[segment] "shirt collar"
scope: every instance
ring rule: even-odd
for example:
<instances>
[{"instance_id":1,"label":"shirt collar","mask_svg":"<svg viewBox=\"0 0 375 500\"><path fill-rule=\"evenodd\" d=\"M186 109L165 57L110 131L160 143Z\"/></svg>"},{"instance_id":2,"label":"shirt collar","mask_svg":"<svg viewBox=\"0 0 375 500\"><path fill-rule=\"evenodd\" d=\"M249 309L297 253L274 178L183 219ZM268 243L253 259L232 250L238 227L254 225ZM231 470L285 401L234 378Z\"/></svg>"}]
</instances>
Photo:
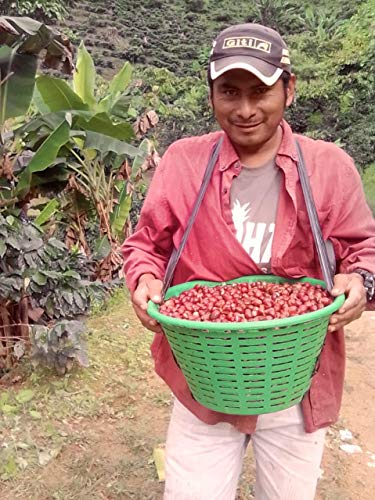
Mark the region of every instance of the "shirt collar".
<instances>
[{"instance_id":1,"label":"shirt collar","mask_svg":"<svg viewBox=\"0 0 375 500\"><path fill-rule=\"evenodd\" d=\"M235 150L233 145L228 136L224 131L224 138L219 157L219 170L224 171L228 169L231 165L239 160L239 156Z\"/></svg>"},{"instance_id":2,"label":"shirt collar","mask_svg":"<svg viewBox=\"0 0 375 500\"><path fill-rule=\"evenodd\" d=\"M286 156L290 157L293 161L297 162L297 154L294 142L294 139L292 131L288 123L283 118L281 125L283 132L282 139L277 155ZM238 154L235 150L233 145L228 136L224 131L224 139L220 153L219 158L219 170L224 171L228 169L231 165L239 160Z\"/></svg>"},{"instance_id":3,"label":"shirt collar","mask_svg":"<svg viewBox=\"0 0 375 500\"><path fill-rule=\"evenodd\" d=\"M283 132L282 140L278 151L276 155L281 155L290 157L294 161L296 162L298 158L295 143L295 141L292 130L287 121L283 119L281 125Z\"/></svg>"}]
</instances>

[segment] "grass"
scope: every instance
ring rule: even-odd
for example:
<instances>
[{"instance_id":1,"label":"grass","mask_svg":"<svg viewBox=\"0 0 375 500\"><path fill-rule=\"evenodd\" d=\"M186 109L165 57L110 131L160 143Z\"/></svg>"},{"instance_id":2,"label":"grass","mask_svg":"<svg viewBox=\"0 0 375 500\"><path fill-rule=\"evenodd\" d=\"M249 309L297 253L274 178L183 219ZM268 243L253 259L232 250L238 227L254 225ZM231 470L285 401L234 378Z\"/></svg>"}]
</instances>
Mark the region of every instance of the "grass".
<instances>
[{"instance_id":1,"label":"grass","mask_svg":"<svg viewBox=\"0 0 375 500\"><path fill-rule=\"evenodd\" d=\"M155 499L160 497L161 491L152 460L152 451L164 438L170 395L166 388L153 375L149 349L152 334L140 327L130 306L126 292L122 289L116 292L105 307L97 308L88 323L90 368L84 369L76 368L63 378L42 370L31 372L27 362L22 369L21 376L24 381L4 390L0 396L0 433L2 440L0 451L0 499L77 499L124 498ZM148 431L153 426L152 436Z\"/></svg>"},{"instance_id":2,"label":"grass","mask_svg":"<svg viewBox=\"0 0 375 500\"><path fill-rule=\"evenodd\" d=\"M374 214L375 214L375 162L366 168L363 173L362 178L364 189L368 203Z\"/></svg>"},{"instance_id":3,"label":"grass","mask_svg":"<svg viewBox=\"0 0 375 500\"><path fill-rule=\"evenodd\" d=\"M168 389L153 373L149 350L152 334L140 326L133 312L126 291L118 290L104 308L97 306L89 322L90 333L88 342L90 365L87 369L76 368L63 378L42 370L33 371L27 362L13 377L14 386L3 389L0 395L0 500L161 500L163 484L159 483L153 461L153 449L164 443L169 415L171 395ZM350 457L344 457L339 448L338 432L342 427L355 429L354 423L350 421L337 424L329 433L324 470L324 479L320 482L318 498L322 500L341 498L348 484L364 500L371 499L371 470L365 470L368 457L363 454L361 467ZM239 500L253 498L254 464L249 450L239 492ZM359 478L364 482L358 486Z\"/></svg>"}]
</instances>

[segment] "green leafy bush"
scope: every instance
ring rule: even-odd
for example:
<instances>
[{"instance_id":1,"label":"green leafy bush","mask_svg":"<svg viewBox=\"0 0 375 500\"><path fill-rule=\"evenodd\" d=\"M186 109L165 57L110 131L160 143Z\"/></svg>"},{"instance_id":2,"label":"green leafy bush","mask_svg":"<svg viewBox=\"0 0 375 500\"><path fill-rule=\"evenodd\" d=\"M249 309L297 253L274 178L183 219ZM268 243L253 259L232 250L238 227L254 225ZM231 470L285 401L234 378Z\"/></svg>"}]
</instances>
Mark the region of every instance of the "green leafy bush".
<instances>
[{"instance_id":1,"label":"green leafy bush","mask_svg":"<svg viewBox=\"0 0 375 500\"><path fill-rule=\"evenodd\" d=\"M89 364L85 339L85 329L83 323L78 321L62 321L51 328L41 325L32 325L31 329L32 349L32 359L34 366L44 366L56 370L58 374L62 375L71 370L76 360L82 366L87 367Z\"/></svg>"},{"instance_id":2,"label":"green leafy bush","mask_svg":"<svg viewBox=\"0 0 375 500\"><path fill-rule=\"evenodd\" d=\"M205 86L205 72L212 39L222 29L237 22L263 22L279 30L290 45L293 69L297 75L297 105L287 114L294 129L310 136L340 143L362 168L372 161L375 134L373 134L375 90L375 46L372 35L375 15L374 0L333 0L328 3L322 0L259 0L250 3L244 0L234 3L230 0L201 2L188 2L160 0L148 8L141 0L116 0L114 9L116 16L123 20L121 32L129 44L121 56L135 63L137 74L141 72L144 85L139 88L138 101L133 101L134 109L142 109L142 97L150 107L154 106L161 118L156 136L162 149L171 142L184 135L197 134L211 130L214 122L210 117Z\"/></svg>"},{"instance_id":3,"label":"green leafy bush","mask_svg":"<svg viewBox=\"0 0 375 500\"><path fill-rule=\"evenodd\" d=\"M17 0L19 1L5 2L6 5L0 9L0 14L20 16L30 16L36 18L36 19L45 21L53 19L63 19L67 12L67 7L73 3L71 0L21 0Z\"/></svg>"},{"instance_id":4,"label":"green leafy bush","mask_svg":"<svg viewBox=\"0 0 375 500\"><path fill-rule=\"evenodd\" d=\"M93 301L102 301L109 289L109 285L93 280L95 263L78 252L69 252L63 243L54 238L46 239L44 234L35 226L27 220L21 220L9 215L5 218L0 214L0 308L1 312L0 325L7 335L5 346L13 345L13 352L7 352L7 356L21 357L25 349L19 345L28 341L29 332L28 323L32 323L31 329L35 343L33 350L38 363L45 360L48 366L55 366L61 373L71 367L72 360L76 359L83 365L85 358L84 338L81 334L84 330L84 319ZM2 360L0 356L0 370ZM21 355L16 354L22 350Z\"/></svg>"},{"instance_id":5,"label":"green leafy bush","mask_svg":"<svg viewBox=\"0 0 375 500\"><path fill-rule=\"evenodd\" d=\"M183 77L177 75L165 68L148 67L137 70L138 83L129 90L129 110L136 116L145 109L154 109L160 117L160 125L151 131L151 136L158 144L161 152L172 142L184 136L204 133L214 127L215 123L208 102L208 89L204 78L195 76Z\"/></svg>"},{"instance_id":6,"label":"green leafy bush","mask_svg":"<svg viewBox=\"0 0 375 500\"><path fill-rule=\"evenodd\" d=\"M368 203L373 212L375 217L375 163L373 163L367 167L362 174L362 178L364 189Z\"/></svg>"},{"instance_id":7,"label":"green leafy bush","mask_svg":"<svg viewBox=\"0 0 375 500\"><path fill-rule=\"evenodd\" d=\"M363 168L373 160L374 136L375 66L375 45L372 35L375 19L374 0L367 0L356 3L355 8L347 2L335 2L331 5L311 7L304 13L308 31L295 34L291 33L286 36L290 46L294 70L297 75L297 105L290 110L289 116L296 131L331 141L340 140L340 144L352 155L358 166Z\"/></svg>"},{"instance_id":8,"label":"green leafy bush","mask_svg":"<svg viewBox=\"0 0 375 500\"><path fill-rule=\"evenodd\" d=\"M87 314L91 301L101 299L106 288L104 284L92 281L95 263L83 255L77 252L69 252L65 245L55 238L45 239L43 234L38 228L28 221L21 221L11 216L4 217L0 215L0 267L2 279L0 281L0 296L2 301L19 302L26 291L31 309L40 311L40 321L46 323L54 319L66 318L71 319Z\"/></svg>"}]
</instances>

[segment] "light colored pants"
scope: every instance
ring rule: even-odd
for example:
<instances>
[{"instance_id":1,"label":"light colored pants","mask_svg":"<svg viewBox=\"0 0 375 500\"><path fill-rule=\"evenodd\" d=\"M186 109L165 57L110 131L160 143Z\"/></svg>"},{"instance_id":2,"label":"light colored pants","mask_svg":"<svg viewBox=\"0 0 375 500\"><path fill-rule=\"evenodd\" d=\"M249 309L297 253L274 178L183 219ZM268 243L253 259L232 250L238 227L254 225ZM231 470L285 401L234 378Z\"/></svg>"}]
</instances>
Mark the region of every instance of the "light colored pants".
<instances>
[{"instance_id":1,"label":"light colored pants","mask_svg":"<svg viewBox=\"0 0 375 500\"><path fill-rule=\"evenodd\" d=\"M198 419L176 399L174 405L168 432L166 448L166 479L164 500L234 500L245 454L249 436L239 431L228 423L219 423L215 425L208 425ZM251 436L256 464L256 473L255 496L256 500L313 500L320 471L320 464L322 456L326 429L322 429L310 434L304 432L301 408L297 406L272 414L261 415L258 419L256 430Z\"/></svg>"}]
</instances>

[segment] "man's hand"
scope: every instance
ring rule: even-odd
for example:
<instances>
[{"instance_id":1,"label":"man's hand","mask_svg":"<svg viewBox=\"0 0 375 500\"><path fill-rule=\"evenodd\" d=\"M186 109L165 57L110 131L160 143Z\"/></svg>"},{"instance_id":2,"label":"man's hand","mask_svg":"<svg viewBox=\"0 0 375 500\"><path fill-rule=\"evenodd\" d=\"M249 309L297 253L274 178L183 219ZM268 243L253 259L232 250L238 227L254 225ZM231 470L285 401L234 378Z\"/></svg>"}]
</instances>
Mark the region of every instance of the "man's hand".
<instances>
[{"instance_id":1,"label":"man's hand","mask_svg":"<svg viewBox=\"0 0 375 500\"><path fill-rule=\"evenodd\" d=\"M162 333L162 330L159 324L146 313L147 309L148 301L151 300L156 303L160 303L161 301L162 281L157 279L151 274L143 274L138 281L138 285L132 296L132 301L134 309L140 321L146 328L156 333Z\"/></svg>"},{"instance_id":2,"label":"man's hand","mask_svg":"<svg viewBox=\"0 0 375 500\"><path fill-rule=\"evenodd\" d=\"M330 320L330 325L327 331L332 332L338 330L354 320L360 318L360 317L365 309L367 302L363 279L359 274L355 273L349 274L337 274L334 278L334 285L331 294L335 297L343 293L346 295L346 299L344 303L337 313L333 314Z\"/></svg>"}]
</instances>

